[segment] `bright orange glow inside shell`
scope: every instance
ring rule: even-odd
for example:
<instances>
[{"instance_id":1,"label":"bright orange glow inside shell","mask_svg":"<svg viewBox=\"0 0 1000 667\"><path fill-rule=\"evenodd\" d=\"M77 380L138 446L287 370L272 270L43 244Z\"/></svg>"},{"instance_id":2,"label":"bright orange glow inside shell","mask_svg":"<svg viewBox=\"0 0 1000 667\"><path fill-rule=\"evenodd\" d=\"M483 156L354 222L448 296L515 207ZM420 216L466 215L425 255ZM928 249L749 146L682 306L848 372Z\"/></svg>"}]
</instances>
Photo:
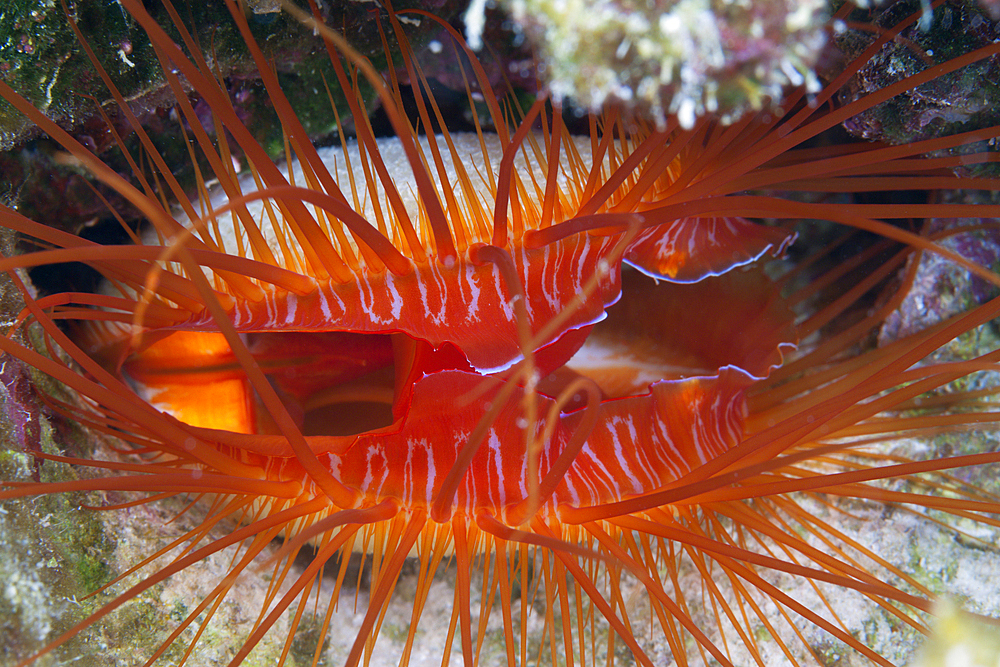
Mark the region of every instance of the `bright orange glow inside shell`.
<instances>
[{"instance_id":1,"label":"bright orange glow inside shell","mask_svg":"<svg viewBox=\"0 0 1000 667\"><path fill-rule=\"evenodd\" d=\"M806 143L859 112L973 59L1000 54L997 44L839 108L831 99L862 59L812 100L794 94L779 113L750 115L727 127L703 118L692 129L633 127L611 112L593 121L591 137L573 137L543 99L514 124L491 93L486 97L498 134L419 136L384 83L380 94L399 138L376 143L359 102L349 94L359 137L330 152L315 150L232 4L286 131L288 167L273 163L244 127L207 62L175 45L136 0L121 2L155 44L181 113L220 184L167 211L147 179L134 188L0 81L0 94L146 216L152 227L139 246L101 247L0 208L0 223L53 248L1 261L3 270L71 260L85 262L108 279L102 293L27 296L24 318L72 362L51 358L3 338L2 350L57 378L86 399L82 406L59 406L65 413L135 446L127 462L72 461L111 471L108 476L74 483L8 484L0 498L90 489L213 496L205 527L232 516L243 523L222 539L194 530L190 549L22 662L27 663L168 577L233 543L245 546L231 573L239 575L282 534L276 574L311 540L317 555L301 576L270 592L258 624L230 661L238 665L297 598L297 626L318 571L336 554L359 550L375 554L369 605L346 661L352 667L368 660L406 557L418 557L421 577L402 664L412 651L431 574L452 553L459 574L446 658L457 635L465 665L474 665L493 605L499 607L508 665L528 662L526 604L516 634L511 581L529 591L529 564L538 560L552 662L596 661L594 618L604 618L609 655L618 637L641 665L653 665L641 626L681 664L689 654L732 665L730 641L763 664L754 632L763 626L793 663L801 659L785 641L799 630L776 629L760 601L814 625L877 664L889 663L836 618L783 592L763 574L783 573L866 597L908 626L923 630L931 593L893 565L872 575L860 561L882 565L886 560L864 545L816 547L836 531L812 521L789 494L797 491L907 504L989 523L998 499L947 476L946 469L1000 461L995 452L918 462L872 454L843 439L861 434L876 443L898 429L878 414L916 408L917 396L996 363L995 353L972 361L916 366L932 351L998 315L997 300L898 343L861 352L857 345L902 301L902 290L875 300L895 273L912 282L911 254L937 252L1000 286L994 273L886 220L958 214L954 205L829 204L819 200L828 193L998 188L995 179L953 176L953 158L925 155L973 140L960 136L897 147L807 148ZM800 219L829 220L891 239L822 273L822 250L772 280L760 266L786 252ZM196 90L254 166L248 174L234 174L227 138L206 135L180 79ZM691 562L717 626L736 628L729 640L699 620L679 580L677 562ZM325 32L342 89L371 68ZM484 597L478 630L471 619L470 571L484 552ZM634 578L648 600L649 619L634 619L621 574ZM229 579L180 622L172 640L233 586ZM991 412L949 417L953 429L995 422ZM420 126L431 127L440 110L419 98ZM922 412L905 428L918 432L942 428ZM909 480L918 490L898 491L868 483L885 479ZM996 205L962 207L962 216L1000 216ZM407 53L402 27L394 15L390 25ZM75 322L73 337L56 326L57 319ZM1000 137L1000 128L987 128L976 139ZM971 406L974 396L961 394L953 405ZM962 159L992 162L993 152ZM489 87L473 56L479 86ZM423 80L406 57L411 81Z\"/></svg>"}]
</instances>

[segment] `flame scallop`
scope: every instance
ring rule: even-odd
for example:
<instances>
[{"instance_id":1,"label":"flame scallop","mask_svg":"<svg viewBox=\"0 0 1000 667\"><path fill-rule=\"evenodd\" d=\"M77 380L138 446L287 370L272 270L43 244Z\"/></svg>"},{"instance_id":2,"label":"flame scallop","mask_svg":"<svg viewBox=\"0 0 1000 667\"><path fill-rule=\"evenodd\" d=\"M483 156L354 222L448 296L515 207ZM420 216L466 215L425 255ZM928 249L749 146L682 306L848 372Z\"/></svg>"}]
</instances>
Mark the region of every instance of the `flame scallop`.
<instances>
[{"instance_id":1,"label":"flame scallop","mask_svg":"<svg viewBox=\"0 0 1000 667\"><path fill-rule=\"evenodd\" d=\"M179 621L145 664L154 664L204 613L210 620L238 579L279 539L274 579L256 624L228 660L239 665L287 610L298 602L280 661L285 663L320 570L338 554L371 553L370 600L344 661L350 666L371 661L382 621L407 558L415 557L421 574L400 664L410 661L432 575L450 554L456 566L455 600L442 662L448 662L456 635L464 664L474 666L496 606L507 665L525 664L544 648L554 663L594 662L621 640L638 664L653 665L653 650L732 665L738 654L765 665L758 629L764 628L793 665L816 657L796 623L812 625L879 665L891 662L848 630L824 590L856 595L920 632L933 597L925 584L796 505L794 492L896 503L996 526L997 499L945 471L997 462L996 452L914 461L866 450L849 436L877 443L896 433L992 426L993 413L971 410L947 417L919 406L917 397L996 364L995 351L970 361L918 365L928 354L997 316L997 300L895 343L874 349L858 345L900 302L913 269L909 257L935 252L998 286L1000 277L889 219L996 216L997 206L849 204L823 199L840 192L996 190L996 179L954 176L955 158L934 153L1000 135L1000 128L895 146L810 147L826 130L896 94L1000 51L997 44L957 58L841 107L833 94L895 32L888 31L818 95L792 94L778 113L749 114L727 127L703 118L692 127L630 125L612 111L591 121L589 137L573 136L544 97L517 119L484 91L495 133L420 135L404 115L394 77L388 85L334 32L317 24L356 122L357 137L329 150L313 147L235 3L228 2L284 127L287 159L275 164L251 136L208 62L180 23L181 49L135 0L121 1L155 46L179 112L218 183L190 202L155 155L156 183L136 167L134 187L0 80L0 95L148 218L149 228L136 246L100 246L0 207L0 224L48 247L1 261L4 269L83 261L106 278L101 292L30 295L15 329L41 330L47 355L3 337L2 350L64 383L81 397L75 405L48 399L57 411L127 443L119 461L35 453L38 458L100 469L106 474L70 482L6 482L1 498L91 490L205 497L205 519L182 537L184 551L18 663L25 666L175 574L232 545L243 545L224 580ZM786 253L799 219L830 221L884 237L845 262L826 263L821 249L771 279L763 266ZM375 83L397 138L375 140L353 85L359 73ZM510 591L519 580L523 595L542 590L547 635L529 647L527 603L516 614ZM812 607L773 584L773 572L800 578L816 588L821 603ZM230 137L208 135L184 90L194 88ZM402 23L389 14L411 81L427 86L408 53ZM705 612L697 612L678 575L682 561L699 583ZM435 101L418 95L419 126L445 125ZM625 593L630 584L642 591L650 613L640 621ZM472 621L472 571L483 570L479 623ZM940 405L967 408L988 393L960 392ZM148 149L149 138L112 85L122 113ZM300 574L288 575L294 555L310 547L316 555ZM487 92L486 76L471 52L472 77ZM910 422L880 418L890 410L917 412ZM231 158L236 146L251 166L237 174ZM223 538L209 531L230 517L237 521ZM162 204L157 187L177 196L176 211ZM990 148L960 160L994 162ZM194 652L204 625L189 641L180 663ZM877 484L881 479L908 482L907 491Z\"/></svg>"}]
</instances>

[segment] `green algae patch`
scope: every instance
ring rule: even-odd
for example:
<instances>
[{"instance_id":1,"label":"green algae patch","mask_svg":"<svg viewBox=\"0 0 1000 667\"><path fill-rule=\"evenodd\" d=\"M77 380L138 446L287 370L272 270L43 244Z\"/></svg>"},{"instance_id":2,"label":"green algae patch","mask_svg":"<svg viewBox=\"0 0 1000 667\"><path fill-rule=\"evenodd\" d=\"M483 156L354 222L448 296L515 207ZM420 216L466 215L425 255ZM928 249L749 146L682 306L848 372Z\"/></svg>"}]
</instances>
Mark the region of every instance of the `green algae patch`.
<instances>
[{"instance_id":1,"label":"green algae patch","mask_svg":"<svg viewBox=\"0 0 1000 667\"><path fill-rule=\"evenodd\" d=\"M317 645L321 642L326 644L326 636L321 632L323 628L322 617L306 613L303 617L297 630L291 646L291 655L297 664L312 665ZM316 667L333 667L328 659L327 652L323 651L319 657Z\"/></svg>"},{"instance_id":2,"label":"green algae patch","mask_svg":"<svg viewBox=\"0 0 1000 667\"><path fill-rule=\"evenodd\" d=\"M93 494L61 494L49 496L0 501L0 580L6 583L0 587L0 663L26 657L97 609L96 598L85 598L107 582L109 574L107 564L114 547L98 514L80 507L82 500L93 502ZM15 450L7 449L0 453L0 468L4 479L25 482L38 472L33 458ZM55 656L42 659L40 665L92 654L96 638L92 633L84 632L70 639L55 652ZM69 481L75 477L70 466L56 466L46 463L38 466L46 471L44 477L57 481ZM43 428L42 440L51 448L52 429ZM104 665L96 656L90 664Z\"/></svg>"}]
</instances>

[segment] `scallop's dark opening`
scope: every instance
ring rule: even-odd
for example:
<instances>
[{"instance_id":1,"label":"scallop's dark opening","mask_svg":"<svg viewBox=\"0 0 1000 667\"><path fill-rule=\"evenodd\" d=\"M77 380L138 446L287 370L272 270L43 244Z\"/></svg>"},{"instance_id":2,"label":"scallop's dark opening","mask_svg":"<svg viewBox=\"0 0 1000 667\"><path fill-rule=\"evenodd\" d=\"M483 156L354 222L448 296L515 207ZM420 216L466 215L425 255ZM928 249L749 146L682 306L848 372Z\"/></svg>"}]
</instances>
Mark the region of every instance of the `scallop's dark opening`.
<instances>
[{"instance_id":1,"label":"scallop's dark opening","mask_svg":"<svg viewBox=\"0 0 1000 667\"><path fill-rule=\"evenodd\" d=\"M328 331L267 331L243 333L242 339L271 388L302 433L307 436L351 436L387 427L405 416L413 385L428 374L456 369L472 372L464 355L448 342L437 347L402 333L364 333ZM120 371L137 393L159 409L193 426L244 434L281 435L283 431L260 393L260 387L251 382L222 333L209 331L177 331L163 337L148 339L123 362ZM115 359L103 359L102 363L117 366Z\"/></svg>"},{"instance_id":2,"label":"scallop's dark opening","mask_svg":"<svg viewBox=\"0 0 1000 667\"><path fill-rule=\"evenodd\" d=\"M350 436L388 426L393 423L393 406L396 396L395 354L391 334L363 334L348 332L265 332L248 334L245 339L248 347L286 408L305 436ZM258 430L265 432L276 429L259 396L255 393Z\"/></svg>"}]
</instances>

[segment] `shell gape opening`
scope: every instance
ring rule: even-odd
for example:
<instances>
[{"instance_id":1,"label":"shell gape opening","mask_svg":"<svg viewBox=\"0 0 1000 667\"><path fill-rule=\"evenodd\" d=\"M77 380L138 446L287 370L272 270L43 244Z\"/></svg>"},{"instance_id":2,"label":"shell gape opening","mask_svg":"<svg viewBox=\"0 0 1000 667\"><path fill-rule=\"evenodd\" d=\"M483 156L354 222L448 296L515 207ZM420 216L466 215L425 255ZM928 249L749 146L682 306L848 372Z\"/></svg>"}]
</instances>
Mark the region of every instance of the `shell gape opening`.
<instances>
[{"instance_id":1,"label":"shell gape opening","mask_svg":"<svg viewBox=\"0 0 1000 667\"><path fill-rule=\"evenodd\" d=\"M242 335L246 346L304 435L351 435L391 425L396 392L392 336L355 334L347 332L255 332ZM188 425L245 434L276 434L280 432L222 334L217 332L179 331L153 342L127 359L121 370L142 398Z\"/></svg>"},{"instance_id":2,"label":"shell gape opening","mask_svg":"<svg viewBox=\"0 0 1000 667\"><path fill-rule=\"evenodd\" d=\"M623 272L621 301L609 309L607 318L597 324L571 329L532 353L533 391L555 401L573 383L591 382L604 400L649 395L653 384L716 375L721 367L732 366L753 377L763 377L781 363L782 350L796 341L789 311L769 294L771 283L760 271L741 271L689 285L655 282L633 270ZM401 333L275 330L240 333L243 343L303 435L344 437L400 428L412 405L414 388L422 379L451 370L488 385L512 382L523 386L527 377L515 367L499 373L476 372L458 345L447 342L438 345ZM210 331L173 331L153 335L126 358L120 369L139 396L155 407L189 425L247 435L280 435L281 431L222 333ZM569 414L586 406L585 392L581 391L560 405L560 413ZM467 401L458 393L454 396L456 410L463 410Z\"/></svg>"}]
</instances>

